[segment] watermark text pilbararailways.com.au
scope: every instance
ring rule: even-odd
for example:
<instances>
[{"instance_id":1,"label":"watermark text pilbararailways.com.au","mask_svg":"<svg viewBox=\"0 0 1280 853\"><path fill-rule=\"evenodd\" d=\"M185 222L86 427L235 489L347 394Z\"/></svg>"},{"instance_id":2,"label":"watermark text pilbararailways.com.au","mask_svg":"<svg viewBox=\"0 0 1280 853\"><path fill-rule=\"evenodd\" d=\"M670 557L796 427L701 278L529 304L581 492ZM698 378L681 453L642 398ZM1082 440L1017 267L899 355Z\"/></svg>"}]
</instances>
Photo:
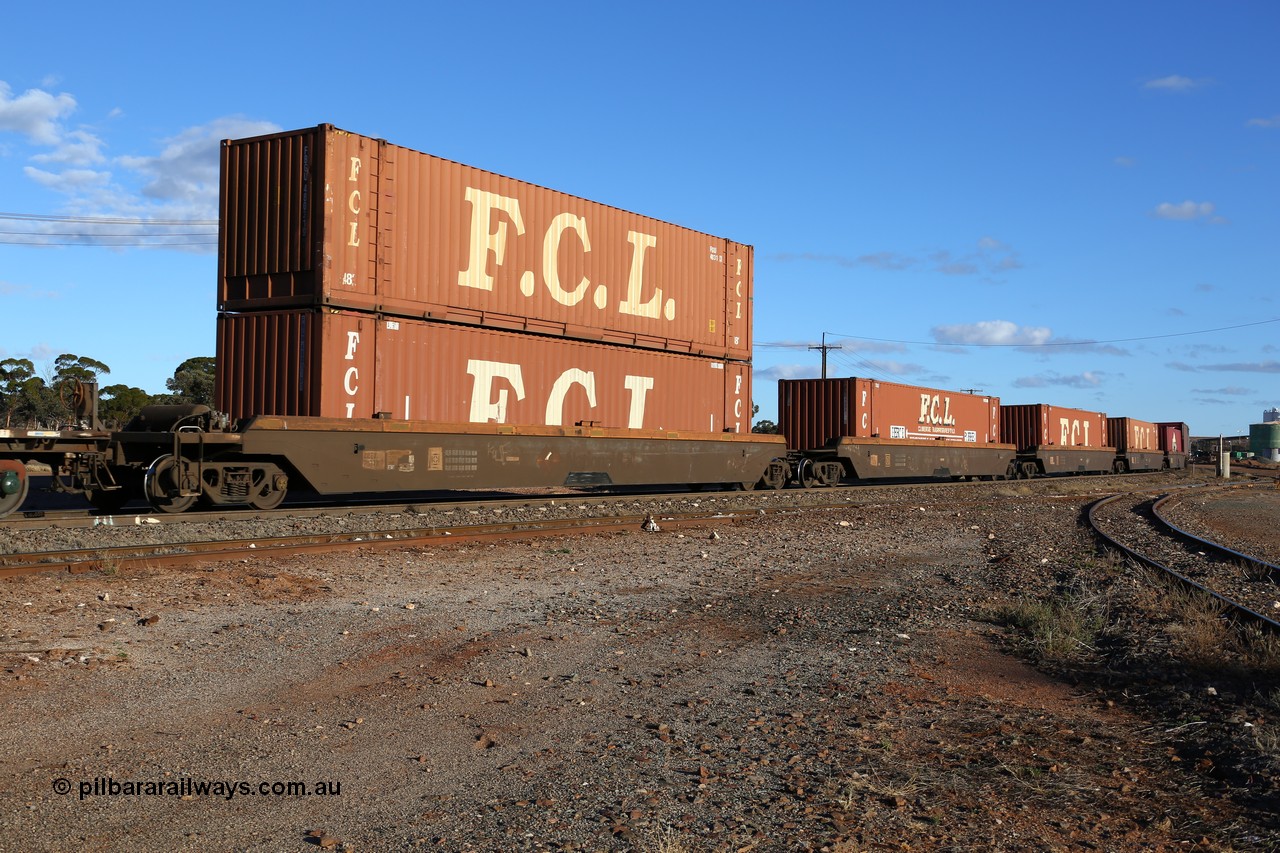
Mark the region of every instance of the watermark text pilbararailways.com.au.
<instances>
[{"instance_id":1,"label":"watermark text pilbararailways.com.au","mask_svg":"<svg viewBox=\"0 0 1280 853\"><path fill-rule=\"evenodd\" d=\"M341 781L323 780L310 782L297 780L271 780L253 781L231 780L203 780L185 776L176 778L118 780L113 777L96 777L75 782L61 777L53 780L52 787L55 794L62 796L76 794L81 801L91 797L172 797L181 798L214 797L230 801L237 797L253 796L276 797L341 796Z\"/></svg>"}]
</instances>

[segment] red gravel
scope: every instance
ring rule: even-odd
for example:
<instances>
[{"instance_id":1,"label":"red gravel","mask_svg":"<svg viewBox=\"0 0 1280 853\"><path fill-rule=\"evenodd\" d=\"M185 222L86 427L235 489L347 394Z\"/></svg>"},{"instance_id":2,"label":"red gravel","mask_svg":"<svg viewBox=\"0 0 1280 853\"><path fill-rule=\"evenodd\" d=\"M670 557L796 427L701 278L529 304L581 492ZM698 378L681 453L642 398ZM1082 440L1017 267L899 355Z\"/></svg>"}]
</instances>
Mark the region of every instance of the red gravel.
<instances>
[{"instance_id":1,"label":"red gravel","mask_svg":"<svg viewBox=\"0 0 1280 853\"><path fill-rule=\"evenodd\" d=\"M1098 556L1079 519L1085 498L1050 498L1069 487L1056 483L858 492L858 507L758 517L698 533L659 532L236 564L165 573L30 577L6 582L0 716L0 849L308 849L871 850L1275 849L1278 744L1271 719L1280 707L1275 660L1227 648L1214 661L1188 653L1188 630L1146 577ZM1105 627L1074 655L1051 658L998 615L1013 604L1065 597L1102 612ZM77 794L96 778L179 785L176 795ZM258 784L292 780L341 783L340 796L261 796ZM256 793L183 795L182 784L243 781Z\"/></svg>"}]
</instances>

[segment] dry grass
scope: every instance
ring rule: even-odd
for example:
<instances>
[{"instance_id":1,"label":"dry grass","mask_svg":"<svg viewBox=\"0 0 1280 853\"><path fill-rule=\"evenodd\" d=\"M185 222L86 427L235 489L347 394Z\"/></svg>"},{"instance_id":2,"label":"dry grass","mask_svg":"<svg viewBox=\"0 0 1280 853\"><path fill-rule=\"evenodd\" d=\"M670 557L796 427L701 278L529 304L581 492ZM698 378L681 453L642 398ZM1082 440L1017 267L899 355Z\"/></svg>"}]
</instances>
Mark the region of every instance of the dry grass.
<instances>
[{"instance_id":1,"label":"dry grass","mask_svg":"<svg viewBox=\"0 0 1280 853\"><path fill-rule=\"evenodd\" d=\"M668 826L656 831L648 841L641 849L647 853L692 853L692 849L680 835L673 828Z\"/></svg>"},{"instance_id":2,"label":"dry grass","mask_svg":"<svg viewBox=\"0 0 1280 853\"><path fill-rule=\"evenodd\" d=\"M1178 656L1191 663L1203 665L1221 662L1224 650L1235 646L1233 633L1228 622L1224 618L1224 606L1217 600L1199 591L1179 586L1169 586L1161 603L1171 621L1165 630L1174 642Z\"/></svg>"},{"instance_id":3,"label":"dry grass","mask_svg":"<svg viewBox=\"0 0 1280 853\"><path fill-rule=\"evenodd\" d=\"M846 811L853 809L859 802L867 797L876 797L894 804L914 798L921 789L914 777L903 781L885 780L874 774L870 775L855 773L844 785L838 804Z\"/></svg>"},{"instance_id":4,"label":"dry grass","mask_svg":"<svg viewBox=\"0 0 1280 853\"><path fill-rule=\"evenodd\" d=\"M1041 659L1060 662L1088 660L1095 656L1099 640L1111 623L1111 605L1107 595L1086 591L1065 592L1053 598L1024 598L1013 604L997 609L993 614L993 621L1022 631L1029 646Z\"/></svg>"}]
</instances>

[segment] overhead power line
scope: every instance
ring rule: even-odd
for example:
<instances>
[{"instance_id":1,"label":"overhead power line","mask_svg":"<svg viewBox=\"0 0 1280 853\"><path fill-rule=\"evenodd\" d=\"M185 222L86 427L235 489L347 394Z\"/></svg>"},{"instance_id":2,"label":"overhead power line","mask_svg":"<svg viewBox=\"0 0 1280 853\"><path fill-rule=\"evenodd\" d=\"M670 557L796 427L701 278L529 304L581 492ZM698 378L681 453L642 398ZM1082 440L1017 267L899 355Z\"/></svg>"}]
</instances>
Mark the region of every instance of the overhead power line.
<instances>
[{"instance_id":1,"label":"overhead power line","mask_svg":"<svg viewBox=\"0 0 1280 853\"><path fill-rule=\"evenodd\" d=\"M184 225L217 227L218 219L179 219L133 218L96 216L88 217L34 214L8 213L0 212L0 220L32 221L91 224L111 224L144 226L153 225Z\"/></svg>"},{"instance_id":2,"label":"overhead power line","mask_svg":"<svg viewBox=\"0 0 1280 853\"><path fill-rule=\"evenodd\" d=\"M97 216L78 216L0 212L0 223L26 224L32 227L0 229L0 244L40 247L67 246L125 248L154 248L216 246L218 234L218 219L176 219Z\"/></svg>"}]
</instances>

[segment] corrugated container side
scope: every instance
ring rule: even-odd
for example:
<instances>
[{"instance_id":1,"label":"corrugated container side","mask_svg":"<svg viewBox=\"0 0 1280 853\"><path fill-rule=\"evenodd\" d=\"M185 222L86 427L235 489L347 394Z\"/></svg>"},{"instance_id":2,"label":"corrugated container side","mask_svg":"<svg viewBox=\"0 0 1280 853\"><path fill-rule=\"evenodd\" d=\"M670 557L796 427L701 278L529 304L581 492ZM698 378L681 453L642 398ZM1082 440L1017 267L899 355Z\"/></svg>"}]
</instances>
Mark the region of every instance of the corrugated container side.
<instances>
[{"instance_id":1,"label":"corrugated container side","mask_svg":"<svg viewBox=\"0 0 1280 853\"><path fill-rule=\"evenodd\" d=\"M931 441L941 440L984 444L998 442L1000 418L999 398L939 390L859 378L838 378L834 379L783 380L778 383L780 428L792 449L817 449L838 437L886 438Z\"/></svg>"},{"instance_id":2,"label":"corrugated container side","mask_svg":"<svg viewBox=\"0 0 1280 853\"><path fill-rule=\"evenodd\" d=\"M324 125L317 128L223 143L222 216L219 305L221 311L269 310L319 305L525 331L747 361L751 357L752 247Z\"/></svg>"},{"instance_id":3,"label":"corrugated container side","mask_svg":"<svg viewBox=\"0 0 1280 853\"><path fill-rule=\"evenodd\" d=\"M427 321L376 317L364 313L303 310L222 315L219 319L219 357L218 407L237 419L257 414L352 418L377 416L451 424L494 423L528 426L587 424L604 427L708 433L750 431L750 367L740 363Z\"/></svg>"},{"instance_id":4,"label":"corrugated container side","mask_svg":"<svg viewBox=\"0 0 1280 853\"><path fill-rule=\"evenodd\" d=\"M1119 417L1107 419L1108 435L1109 443L1121 452L1154 451L1162 449L1158 446L1157 428L1155 424L1131 418Z\"/></svg>"},{"instance_id":5,"label":"corrugated container side","mask_svg":"<svg viewBox=\"0 0 1280 853\"><path fill-rule=\"evenodd\" d=\"M1187 424L1180 422L1160 422L1156 424L1159 449L1169 453L1188 453L1189 429Z\"/></svg>"},{"instance_id":6,"label":"corrugated container side","mask_svg":"<svg viewBox=\"0 0 1280 853\"><path fill-rule=\"evenodd\" d=\"M1082 410L1045 404L1013 404L1001 406L1001 438L1003 442L1015 445L1020 451L1036 447L1114 447L1107 439L1108 425L1105 413Z\"/></svg>"}]
</instances>

